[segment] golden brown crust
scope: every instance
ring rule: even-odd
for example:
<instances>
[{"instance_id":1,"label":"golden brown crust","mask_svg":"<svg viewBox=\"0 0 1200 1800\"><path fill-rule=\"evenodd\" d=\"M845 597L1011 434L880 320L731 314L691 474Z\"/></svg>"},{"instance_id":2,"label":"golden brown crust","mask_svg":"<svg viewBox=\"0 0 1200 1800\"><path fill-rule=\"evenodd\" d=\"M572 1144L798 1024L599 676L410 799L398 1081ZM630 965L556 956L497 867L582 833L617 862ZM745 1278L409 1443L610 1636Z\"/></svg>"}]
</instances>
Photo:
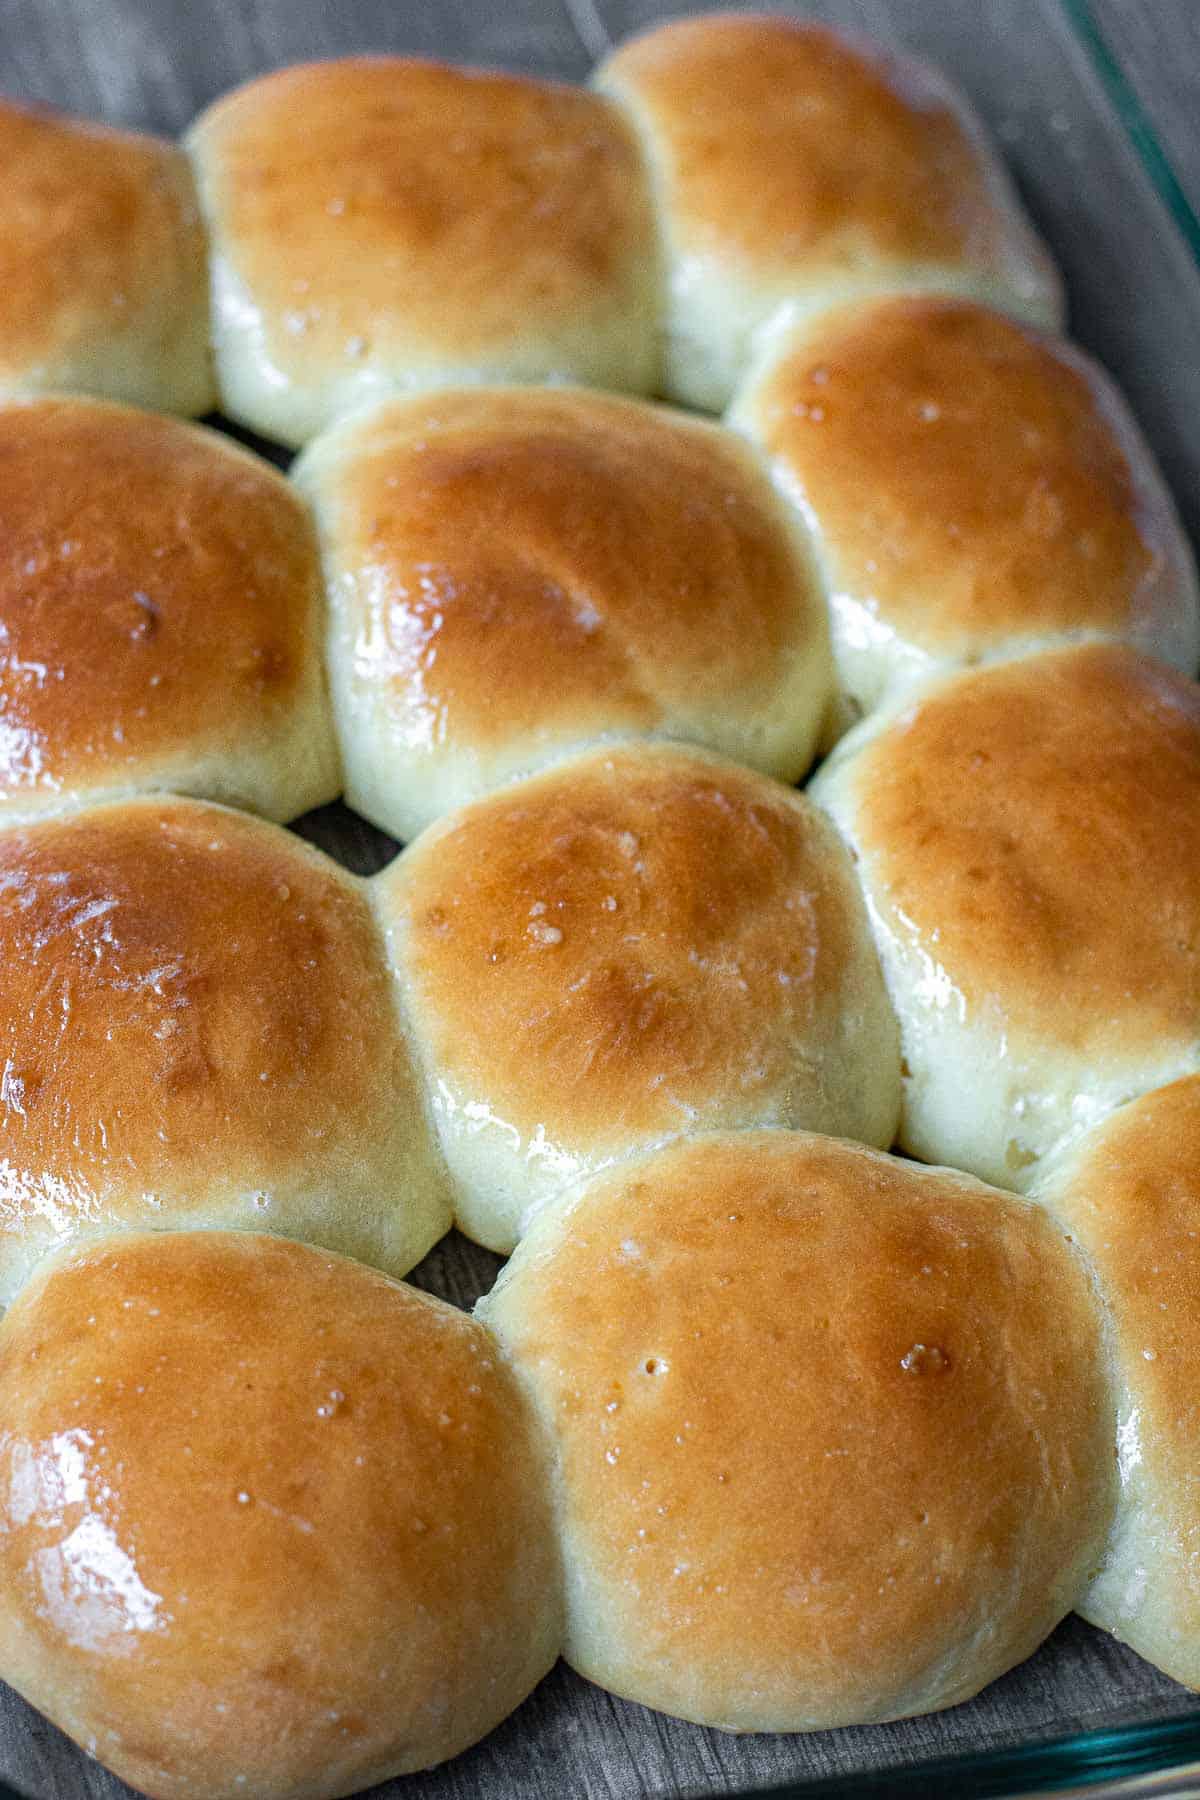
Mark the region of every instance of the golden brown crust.
<instances>
[{"instance_id":1,"label":"golden brown crust","mask_svg":"<svg viewBox=\"0 0 1200 1800\"><path fill-rule=\"evenodd\" d=\"M293 836L223 808L168 798L136 801L0 834L0 1262L6 1275L38 1243L112 1225L225 1221L306 1236L406 1269L445 1227L444 1201L413 1072L396 1022L385 956L361 885ZM427 1193L396 1191L405 1182L437 1194L437 1218L426 1224Z\"/></svg>"},{"instance_id":2,"label":"golden brown crust","mask_svg":"<svg viewBox=\"0 0 1200 1800\"><path fill-rule=\"evenodd\" d=\"M764 14L729 14L674 21L622 45L604 67L604 84L629 101L659 150L665 207L677 254L710 258L758 281L783 286L814 273L852 284L865 270L946 265L985 277L1054 289L1052 273L1040 260L1024 276L1014 267L1013 225L998 202L980 147L939 78L925 68L824 27Z\"/></svg>"},{"instance_id":3,"label":"golden brown crust","mask_svg":"<svg viewBox=\"0 0 1200 1800\"><path fill-rule=\"evenodd\" d=\"M852 771L857 813L852 835L869 869L876 906L902 940L925 946L963 1007L1061 1048L1120 1059L1196 1038L1200 992L1200 688L1131 649L1087 646L1005 664L949 682L916 701L863 749Z\"/></svg>"},{"instance_id":4,"label":"golden brown crust","mask_svg":"<svg viewBox=\"0 0 1200 1800\"><path fill-rule=\"evenodd\" d=\"M655 278L653 225L636 147L621 117L601 98L570 86L382 55L305 64L270 74L219 100L192 129L191 142L217 255L218 339L250 309L257 354L281 382L314 383L375 368L395 386L440 379L532 358L541 376L607 377L636 389L653 381L641 319ZM609 366L606 334L619 330L627 367Z\"/></svg>"},{"instance_id":5,"label":"golden brown crust","mask_svg":"<svg viewBox=\"0 0 1200 1800\"><path fill-rule=\"evenodd\" d=\"M694 1140L594 1181L568 1209L538 1221L481 1310L500 1333L559 1445L561 1528L568 1585L567 1657L587 1675L656 1707L735 1729L793 1729L857 1723L955 1703L1028 1653L1075 1600L1108 1521L1111 1420L1088 1282L1041 1211L948 1171L929 1171L828 1139L772 1132Z\"/></svg>"},{"instance_id":6,"label":"golden brown crust","mask_svg":"<svg viewBox=\"0 0 1200 1800\"><path fill-rule=\"evenodd\" d=\"M278 1239L202 1232L132 1235L58 1261L15 1305L0 1328L0 1588L0 1660L6 1677L126 1780L163 1800L230 1800L239 1793L296 1800L344 1793L457 1752L493 1726L543 1673L557 1651L558 1583L541 1470L516 1388L483 1329L453 1309L350 1262Z\"/></svg>"},{"instance_id":7,"label":"golden brown crust","mask_svg":"<svg viewBox=\"0 0 1200 1800\"><path fill-rule=\"evenodd\" d=\"M0 256L0 387L77 387L186 412L204 412L211 403L212 385L206 346L207 280L204 237L187 163L180 149L164 140L56 116L48 110L4 102L0 103L0 162L5 174Z\"/></svg>"},{"instance_id":8,"label":"golden brown crust","mask_svg":"<svg viewBox=\"0 0 1200 1800\"><path fill-rule=\"evenodd\" d=\"M831 828L801 797L746 770L684 750L646 747L575 760L454 815L420 840L383 879L384 903L396 922L417 1025L433 1065L526 1136L538 1132L574 1148L610 1147L708 1122L789 1122L796 1111L837 1109L840 1078L869 1089L862 1102L890 1130L892 1029L850 871Z\"/></svg>"},{"instance_id":9,"label":"golden brown crust","mask_svg":"<svg viewBox=\"0 0 1200 1800\"><path fill-rule=\"evenodd\" d=\"M405 763L474 749L484 760L508 752L526 766L606 734L672 730L735 747L789 778L802 774L828 696L824 605L787 515L752 453L720 429L662 409L592 393L498 388L451 391L390 403L319 442L300 468L299 481L318 506L336 624L335 694L350 744L360 715L374 714L387 740L369 749L385 763L394 745L398 780L422 781Z\"/></svg>"},{"instance_id":10,"label":"golden brown crust","mask_svg":"<svg viewBox=\"0 0 1200 1800\"><path fill-rule=\"evenodd\" d=\"M322 624L321 574L313 527L299 499L272 467L216 434L172 419L96 401L50 398L0 404L0 508L5 522L0 571L0 807L19 816L52 808L80 792L170 785L239 798L289 817L334 795L337 783L320 663Z\"/></svg>"},{"instance_id":11,"label":"golden brown crust","mask_svg":"<svg viewBox=\"0 0 1200 1800\"><path fill-rule=\"evenodd\" d=\"M911 296L856 306L809 327L764 375L743 407L743 421L774 461L778 478L815 527L834 604L864 614L876 639L896 636L932 657L969 663L1014 641L1088 632L1132 638L1191 669L1197 648L1196 591L1185 544L1136 427L1107 376L1071 347L968 301Z\"/></svg>"}]
</instances>

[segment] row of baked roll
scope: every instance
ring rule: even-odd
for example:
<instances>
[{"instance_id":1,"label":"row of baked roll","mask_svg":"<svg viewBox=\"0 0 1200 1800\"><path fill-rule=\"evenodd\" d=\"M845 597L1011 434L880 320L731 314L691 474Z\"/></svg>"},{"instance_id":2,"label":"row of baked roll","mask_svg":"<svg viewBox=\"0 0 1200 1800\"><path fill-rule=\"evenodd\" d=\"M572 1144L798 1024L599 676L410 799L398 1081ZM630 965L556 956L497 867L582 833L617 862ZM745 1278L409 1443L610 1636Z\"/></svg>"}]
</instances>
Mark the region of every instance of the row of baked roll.
<instances>
[{"instance_id":1,"label":"row of baked roll","mask_svg":"<svg viewBox=\"0 0 1200 1800\"><path fill-rule=\"evenodd\" d=\"M1196 1069L1200 995L1200 688L1127 647L1081 645L947 678L849 735L806 795L700 749L654 743L588 751L449 813L366 884L280 828L208 803L158 795L100 805L0 832L1 1268L9 1292L46 1244L110 1223L167 1221L181 1207L209 1224L263 1225L405 1272L455 1219L476 1240L507 1253L536 1211L586 1174L690 1131L778 1126L815 1130L961 1167L1005 1188L1027 1189L1047 1160L1124 1101Z\"/></svg>"},{"instance_id":2,"label":"row of baked roll","mask_svg":"<svg viewBox=\"0 0 1200 1800\"><path fill-rule=\"evenodd\" d=\"M76 388L192 414L213 404L267 435L297 445L365 399L459 380L564 381L669 396L716 411L725 405L762 328L786 308L807 315L851 294L918 288L973 293L1049 325L1061 322L1061 288L973 114L935 71L823 27L768 16L726 15L660 27L615 52L589 89L396 57L362 57L279 70L218 101L193 125L185 148L8 105L0 113L8 253L0 267L0 375L6 384Z\"/></svg>"},{"instance_id":3,"label":"row of baked roll","mask_svg":"<svg viewBox=\"0 0 1200 1800\"><path fill-rule=\"evenodd\" d=\"M612 1691L683 1717L733 1730L808 1730L906 1716L959 1703L1028 1654L1076 1606L1184 1681L1200 1681L1194 1441L1200 1382L1194 1291L1200 1267L1200 1077L1118 1111L1029 1201L831 1138L779 1131L695 1137L598 1177L538 1219L474 1319L359 1264L266 1233L182 1230L114 1233L42 1263L0 1324L0 1673L105 1764L155 1800L324 1800L460 1752L516 1707L559 1654Z\"/></svg>"},{"instance_id":4,"label":"row of baked roll","mask_svg":"<svg viewBox=\"0 0 1200 1800\"><path fill-rule=\"evenodd\" d=\"M795 1124L888 1145L895 1129L900 1085L896 1029L847 855L823 815L784 786L701 754L654 747L577 760L453 817L372 882L362 882L290 833L211 803L147 796L0 832L0 1299L9 1298L47 1247L118 1224L255 1227L311 1240L402 1275L456 1220L482 1243L511 1250L525 1215L580 1175L690 1128Z\"/></svg>"},{"instance_id":5,"label":"row of baked roll","mask_svg":"<svg viewBox=\"0 0 1200 1800\"><path fill-rule=\"evenodd\" d=\"M139 790L169 789L232 802L283 821L338 795L402 840L508 780L600 743L649 738L687 740L791 782L851 723L940 672L1087 638L1130 642L1190 674L1200 656L1200 605L1191 557L1152 459L1111 383L1074 350L969 301L903 298L852 304L776 344L734 405L732 432L661 406L575 389L464 387L382 403L326 434L300 460L291 489L267 463L212 432L114 404L59 396L0 403L4 728L0 743L0 817L12 820Z\"/></svg>"}]
</instances>

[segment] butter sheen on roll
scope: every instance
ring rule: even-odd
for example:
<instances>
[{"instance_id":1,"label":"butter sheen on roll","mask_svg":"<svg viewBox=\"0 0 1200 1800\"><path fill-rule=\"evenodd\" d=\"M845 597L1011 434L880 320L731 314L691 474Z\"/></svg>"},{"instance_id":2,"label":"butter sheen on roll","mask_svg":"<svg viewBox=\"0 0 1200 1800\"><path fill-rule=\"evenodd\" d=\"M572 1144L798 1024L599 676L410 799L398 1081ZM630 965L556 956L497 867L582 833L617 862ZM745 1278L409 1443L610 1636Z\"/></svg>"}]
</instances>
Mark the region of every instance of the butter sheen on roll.
<instances>
[{"instance_id":1,"label":"butter sheen on roll","mask_svg":"<svg viewBox=\"0 0 1200 1800\"><path fill-rule=\"evenodd\" d=\"M525 1697L559 1652L561 1596L542 1457L519 1393L487 1333L458 1310L337 1256L268 1236L185 1231L121 1237L53 1260L0 1322L0 1497L0 1663L6 1679L108 1767L157 1800L330 1800L454 1755L485 1734Z\"/></svg>"},{"instance_id":2,"label":"butter sheen on roll","mask_svg":"<svg viewBox=\"0 0 1200 1800\"><path fill-rule=\"evenodd\" d=\"M169 798L131 801L0 834L0 1302L9 1301L47 1248L116 1227L229 1226L305 1238L401 1274L417 1262L449 1226L448 1187L394 1001L383 946L362 884L294 835L217 806Z\"/></svg>"},{"instance_id":3,"label":"butter sheen on roll","mask_svg":"<svg viewBox=\"0 0 1200 1800\"><path fill-rule=\"evenodd\" d=\"M145 790L174 790L228 802L284 822L337 796L341 783L322 663L323 607L319 553L311 521L294 491L271 465L215 431L103 401L58 396L0 403L0 825Z\"/></svg>"},{"instance_id":4,"label":"butter sheen on roll","mask_svg":"<svg viewBox=\"0 0 1200 1800\"><path fill-rule=\"evenodd\" d=\"M455 1190L456 1222L473 1238L502 1253L515 1245L532 1210L596 1169L684 1133L726 1127L796 1124L888 1145L896 1125L900 1078L896 1029L850 864L830 824L804 798L762 776L694 750L647 745L577 758L442 819L377 878L373 886Z\"/></svg>"},{"instance_id":5,"label":"butter sheen on roll","mask_svg":"<svg viewBox=\"0 0 1200 1800\"><path fill-rule=\"evenodd\" d=\"M833 691L827 618L801 533L751 450L718 427L663 408L581 391L484 388L443 391L370 409L310 445L294 476L317 513L328 585L330 673L350 805L404 840L443 813L593 742L664 736L698 742L782 779L797 780L809 765Z\"/></svg>"}]
</instances>

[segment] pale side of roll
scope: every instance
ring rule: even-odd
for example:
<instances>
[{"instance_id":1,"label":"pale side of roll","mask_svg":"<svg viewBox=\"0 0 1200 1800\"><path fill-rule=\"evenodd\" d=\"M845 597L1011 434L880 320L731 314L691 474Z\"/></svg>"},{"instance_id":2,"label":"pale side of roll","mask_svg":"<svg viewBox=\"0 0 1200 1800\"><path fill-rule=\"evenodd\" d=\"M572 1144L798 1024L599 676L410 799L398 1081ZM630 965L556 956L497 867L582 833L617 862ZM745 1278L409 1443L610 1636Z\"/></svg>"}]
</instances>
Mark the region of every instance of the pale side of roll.
<instances>
[{"instance_id":1,"label":"pale side of roll","mask_svg":"<svg viewBox=\"0 0 1200 1800\"><path fill-rule=\"evenodd\" d=\"M1035 1192L1090 1260L1106 1308L1119 1392L1118 1455L1120 1494L1115 1527L1105 1564L1077 1607L1086 1618L1111 1632L1172 1677L1190 1687L1200 1687L1200 1508L1196 1480L1196 1448L1200 1414L1200 1336L1196 1300L1200 1287L1200 1077L1188 1077L1128 1104L1047 1169Z\"/></svg>"}]
</instances>

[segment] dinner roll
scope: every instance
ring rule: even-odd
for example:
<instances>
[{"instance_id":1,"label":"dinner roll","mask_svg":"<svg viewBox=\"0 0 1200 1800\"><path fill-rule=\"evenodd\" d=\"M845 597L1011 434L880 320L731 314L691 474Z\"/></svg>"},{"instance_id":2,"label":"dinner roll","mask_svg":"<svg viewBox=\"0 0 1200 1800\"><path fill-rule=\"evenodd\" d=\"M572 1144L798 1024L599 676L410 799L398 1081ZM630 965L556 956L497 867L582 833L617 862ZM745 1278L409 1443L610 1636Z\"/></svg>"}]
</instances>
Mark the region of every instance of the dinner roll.
<instances>
[{"instance_id":1,"label":"dinner roll","mask_svg":"<svg viewBox=\"0 0 1200 1800\"><path fill-rule=\"evenodd\" d=\"M887 1145L897 1122L899 1078L896 1028L849 863L830 825L801 796L758 775L694 751L651 745L590 755L513 786L438 823L375 881L410 1026L424 1060L461 1229L495 1251L512 1249L531 1210L593 1170L685 1132L727 1126L795 1124Z\"/></svg>"},{"instance_id":2,"label":"dinner roll","mask_svg":"<svg viewBox=\"0 0 1200 1800\"><path fill-rule=\"evenodd\" d=\"M559 1650L561 1597L543 1468L518 1390L485 1331L459 1311L351 1262L274 1237L204 1232L133 1234L55 1259L0 1324L0 1674L108 1767L155 1800L326 1800L447 1758L478 1739L521 1702Z\"/></svg>"},{"instance_id":3,"label":"dinner roll","mask_svg":"<svg viewBox=\"0 0 1200 1800\"><path fill-rule=\"evenodd\" d=\"M1058 274L1021 212L1005 171L961 97L931 68L815 23L750 12L676 20L623 44L598 72L598 85L622 103L645 144L660 205L668 268L665 365L666 392L686 403L718 411L727 404L762 327L785 307L802 317L861 293L915 288L969 292L1045 324L1060 324L1064 306Z\"/></svg>"},{"instance_id":4,"label":"dinner roll","mask_svg":"<svg viewBox=\"0 0 1200 1800\"><path fill-rule=\"evenodd\" d=\"M475 388L391 401L331 431L308 450L296 475L316 509L329 581L332 679L350 804L404 840L442 813L598 738L662 735L706 743L737 760L793 781L806 770L833 690L825 605L796 532L753 454L719 427L641 403L575 390Z\"/></svg>"},{"instance_id":5,"label":"dinner roll","mask_svg":"<svg viewBox=\"0 0 1200 1800\"><path fill-rule=\"evenodd\" d=\"M394 1007L383 947L360 883L291 834L211 804L168 798L135 800L0 834L0 1304L10 1298L45 1247L113 1226L231 1226L306 1238L401 1273L417 1261L450 1224L445 1181Z\"/></svg>"},{"instance_id":6,"label":"dinner roll","mask_svg":"<svg viewBox=\"0 0 1200 1800\"><path fill-rule=\"evenodd\" d=\"M300 444L348 409L389 392L465 380L578 381L637 392L657 384L658 253L649 196L635 141L619 114L597 95L547 82L395 57L361 57L296 66L267 75L218 100L193 126L189 141L212 238L215 348L223 407L230 415L288 444Z\"/></svg>"},{"instance_id":7,"label":"dinner roll","mask_svg":"<svg viewBox=\"0 0 1200 1800\"><path fill-rule=\"evenodd\" d=\"M779 485L801 510L814 535L831 608L840 683L851 713L870 711L900 685L933 672L1082 637L1126 638L1191 674L1200 660L1200 605L1194 564L1167 489L1121 396L1103 371L1076 349L971 301L925 295L861 302L804 324L773 352L735 402L734 419L771 457Z\"/></svg>"},{"instance_id":8,"label":"dinner roll","mask_svg":"<svg viewBox=\"0 0 1200 1800\"><path fill-rule=\"evenodd\" d=\"M1120 1495L1115 1532L1104 1567L1078 1608L1186 1686L1200 1687L1200 1503L1196 1480L1196 1449L1200 1417L1200 1323L1195 1299L1200 1291L1200 1078L1190 1076L1123 1107L1051 1166L1037 1192L1088 1255L1103 1296L1120 1396L1118 1436Z\"/></svg>"},{"instance_id":9,"label":"dinner roll","mask_svg":"<svg viewBox=\"0 0 1200 1800\"><path fill-rule=\"evenodd\" d=\"M1094 644L1009 662L942 682L849 734L809 791L830 812L854 852L900 1027L905 1074L900 1143L919 1157L968 1169L998 1185L1024 1189L1035 1179L1039 1160L1130 1097L1200 1066L1200 687L1129 648Z\"/></svg>"},{"instance_id":10,"label":"dinner roll","mask_svg":"<svg viewBox=\"0 0 1200 1800\"><path fill-rule=\"evenodd\" d=\"M215 401L208 340L206 250L191 174L183 152L163 139L58 116L48 109L0 101L0 391L77 389L189 415L205 412Z\"/></svg>"},{"instance_id":11,"label":"dinner roll","mask_svg":"<svg viewBox=\"0 0 1200 1800\"><path fill-rule=\"evenodd\" d=\"M234 802L283 821L338 795L340 778L321 661L323 613L319 556L311 522L299 499L273 467L215 432L109 403L71 397L0 402L0 823L144 789L172 789Z\"/></svg>"},{"instance_id":12,"label":"dinner roll","mask_svg":"<svg viewBox=\"0 0 1200 1800\"><path fill-rule=\"evenodd\" d=\"M542 1215L479 1310L501 1336L558 1449L558 1511L567 1593L566 1656L578 1670L621 1695L695 1721L732 1730L813 1730L907 1716L962 1702L1031 1652L1074 1602L1098 1558L1111 1512L1112 1413L1088 1280L1043 1212L947 1170L928 1171L834 1140L775 1131L691 1140L597 1179L567 1206Z\"/></svg>"}]
</instances>

